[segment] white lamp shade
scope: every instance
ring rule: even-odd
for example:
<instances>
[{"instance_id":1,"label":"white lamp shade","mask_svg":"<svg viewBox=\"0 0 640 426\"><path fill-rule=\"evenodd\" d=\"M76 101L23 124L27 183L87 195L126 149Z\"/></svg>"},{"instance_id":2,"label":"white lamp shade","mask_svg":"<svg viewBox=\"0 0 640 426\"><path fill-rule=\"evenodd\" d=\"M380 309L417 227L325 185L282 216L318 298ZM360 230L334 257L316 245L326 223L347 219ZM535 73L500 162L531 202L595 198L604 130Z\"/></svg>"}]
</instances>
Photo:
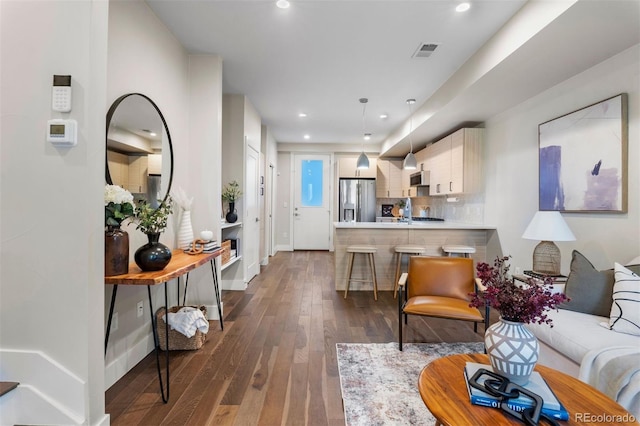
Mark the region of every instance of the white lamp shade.
<instances>
[{"instance_id":1,"label":"white lamp shade","mask_svg":"<svg viewBox=\"0 0 640 426\"><path fill-rule=\"evenodd\" d=\"M534 216L522 236L522 238L526 239L542 241L574 241L576 238L564 220L561 214L557 211L538 211Z\"/></svg>"},{"instance_id":2,"label":"white lamp shade","mask_svg":"<svg viewBox=\"0 0 640 426\"><path fill-rule=\"evenodd\" d=\"M369 165L369 160L365 153L363 152L362 152L357 161L357 169L369 169L370 163Z\"/></svg>"},{"instance_id":3,"label":"white lamp shade","mask_svg":"<svg viewBox=\"0 0 640 426\"><path fill-rule=\"evenodd\" d=\"M408 170L415 170L417 167L417 161L413 153L411 152L406 155L406 156L403 163L403 169Z\"/></svg>"}]
</instances>

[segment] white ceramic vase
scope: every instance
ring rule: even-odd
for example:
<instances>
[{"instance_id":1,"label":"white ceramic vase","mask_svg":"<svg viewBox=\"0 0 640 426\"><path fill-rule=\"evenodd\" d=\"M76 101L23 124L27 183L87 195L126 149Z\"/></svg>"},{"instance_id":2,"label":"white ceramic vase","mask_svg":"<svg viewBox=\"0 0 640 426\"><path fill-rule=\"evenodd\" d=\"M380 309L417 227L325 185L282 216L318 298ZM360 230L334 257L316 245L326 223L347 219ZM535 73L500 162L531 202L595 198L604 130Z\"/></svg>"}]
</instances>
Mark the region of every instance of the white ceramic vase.
<instances>
[{"instance_id":1,"label":"white ceramic vase","mask_svg":"<svg viewBox=\"0 0 640 426\"><path fill-rule=\"evenodd\" d=\"M186 210L182 212L181 222L178 230L177 243L178 248L183 249L188 249L193 241L194 237L191 220L190 211Z\"/></svg>"},{"instance_id":2,"label":"white ceramic vase","mask_svg":"<svg viewBox=\"0 0 640 426\"><path fill-rule=\"evenodd\" d=\"M485 334L485 346L494 372L503 375L513 382L522 385L527 383L539 358L539 347L537 338L523 323L510 321L501 318L498 322L489 327Z\"/></svg>"}]
</instances>

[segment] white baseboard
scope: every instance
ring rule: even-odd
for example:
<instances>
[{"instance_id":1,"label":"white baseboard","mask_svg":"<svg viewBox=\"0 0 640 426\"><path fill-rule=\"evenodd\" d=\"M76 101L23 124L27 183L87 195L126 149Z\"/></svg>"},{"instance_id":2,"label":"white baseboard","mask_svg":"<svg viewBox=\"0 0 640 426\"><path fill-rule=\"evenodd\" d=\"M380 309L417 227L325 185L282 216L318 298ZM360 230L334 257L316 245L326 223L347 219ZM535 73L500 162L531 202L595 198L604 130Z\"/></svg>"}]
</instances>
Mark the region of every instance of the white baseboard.
<instances>
[{"instance_id":1,"label":"white baseboard","mask_svg":"<svg viewBox=\"0 0 640 426\"><path fill-rule=\"evenodd\" d=\"M115 359L105 366L105 391L109 388L129 371L150 353L154 350L154 346L153 337L150 330L140 341L139 341L124 352L119 355Z\"/></svg>"},{"instance_id":2,"label":"white baseboard","mask_svg":"<svg viewBox=\"0 0 640 426\"><path fill-rule=\"evenodd\" d=\"M279 251L294 251L293 248L293 246L289 245L280 245L276 247L276 252Z\"/></svg>"},{"instance_id":3,"label":"white baseboard","mask_svg":"<svg viewBox=\"0 0 640 426\"><path fill-rule=\"evenodd\" d=\"M18 388L3 396L0 401L0 424L65 424L80 425L85 423L86 415L85 409L86 396L88 392L86 382L41 351L19 350L11 350L1 349L0 354L0 380L19 382Z\"/></svg>"},{"instance_id":4,"label":"white baseboard","mask_svg":"<svg viewBox=\"0 0 640 426\"><path fill-rule=\"evenodd\" d=\"M222 285L222 289L225 290L239 291L243 291L247 289L247 283L246 283L241 279L237 279L235 280L224 280Z\"/></svg>"},{"instance_id":5,"label":"white baseboard","mask_svg":"<svg viewBox=\"0 0 640 426\"><path fill-rule=\"evenodd\" d=\"M213 304L215 305L205 305L205 307L207 311L207 318L210 320L219 320L219 316L218 311L217 304ZM221 310L224 316L224 304L221 300Z\"/></svg>"}]
</instances>

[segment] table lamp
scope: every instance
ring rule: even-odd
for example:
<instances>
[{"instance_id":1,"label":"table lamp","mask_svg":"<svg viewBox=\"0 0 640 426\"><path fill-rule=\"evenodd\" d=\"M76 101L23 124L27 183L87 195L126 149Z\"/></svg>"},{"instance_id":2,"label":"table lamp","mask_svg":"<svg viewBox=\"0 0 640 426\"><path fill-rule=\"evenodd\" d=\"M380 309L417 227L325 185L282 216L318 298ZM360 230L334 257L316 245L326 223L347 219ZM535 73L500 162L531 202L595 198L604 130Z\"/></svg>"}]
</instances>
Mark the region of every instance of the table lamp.
<instances>
[{"instance_id":1,"label":"table lamp","mask_svg":"<svg viewBox=\"0 0 640 426\"><path fill-rule=\"evenodd\" d=\"M558 211L538 211L534 216L522 236L522 238L541 241L534 250L533 255L533 271L536 272L549 275L560 275L560 266L561 256L559 248L555 245L553 241L574 241L576 238Z\"/></svg>"}]
</instances>

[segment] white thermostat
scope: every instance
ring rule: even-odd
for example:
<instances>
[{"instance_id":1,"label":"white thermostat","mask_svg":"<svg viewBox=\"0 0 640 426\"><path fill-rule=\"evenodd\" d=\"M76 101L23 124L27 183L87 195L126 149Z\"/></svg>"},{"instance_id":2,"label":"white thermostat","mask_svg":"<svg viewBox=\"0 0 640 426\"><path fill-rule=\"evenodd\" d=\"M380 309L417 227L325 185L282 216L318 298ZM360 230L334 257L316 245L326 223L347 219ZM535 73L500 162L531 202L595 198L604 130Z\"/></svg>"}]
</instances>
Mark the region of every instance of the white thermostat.
<instances>
[{"instance_id":1,"label":"white thermostat","mask_svg":"<svg viewBox=\"0 0 640 426\"><path fill-rule=\"evenodd\" d=\"M47 141L55 145L68 146L75 146L77 143L77 124L76 120L66 119L52 119L47 122Z\"/></svg>"}]
</instances>

